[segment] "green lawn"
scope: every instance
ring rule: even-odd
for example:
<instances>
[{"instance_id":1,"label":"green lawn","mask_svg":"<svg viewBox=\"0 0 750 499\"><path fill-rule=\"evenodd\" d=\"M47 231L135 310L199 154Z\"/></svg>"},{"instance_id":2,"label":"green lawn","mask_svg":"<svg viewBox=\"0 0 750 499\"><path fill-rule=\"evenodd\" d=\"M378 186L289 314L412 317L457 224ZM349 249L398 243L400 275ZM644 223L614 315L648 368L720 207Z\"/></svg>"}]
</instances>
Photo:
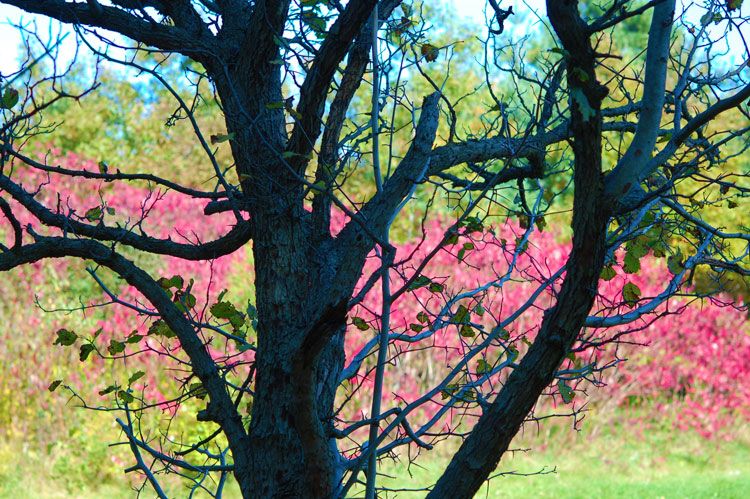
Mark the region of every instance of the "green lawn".
<instances>
[{"instance_id":1,"label":"green lawn","mask_svg":"<svg viewBox=\"0 0 750 499\"><path fill-rule=\"evenodd\" d=\"M750 492L750 427L746 423L736 429L736 439L731 442L709 442L692 432L680 432L669 427L641 432L626 431L623 427L600 426L595 437L586 425L579 433L563 428L557 441L554 436L536 436L549 445L534 444L534 435L526 434L519 445L531 450L506 455L498 467L498 472L516 472L494 478L476 497L501 498L528 498L532 497L579 498L747 498ZM383 479L380 485L403 490L388 497L411 498L424 497L426 493L404 491L427 485L441 473L449 460L446 456L420 461L422 467L388 463L380 470L396 479ZM540 471L548 473L525 476Z\"/></svg>"},{"instance_id":2,"label":"green lawn","mask_svg":"<svg viewBox=\"0 0 750 499\"><path fill-rule=\"evenodd\" d=\"M750 489L750 426L739 424L735 431L736 439L731 442L708 442L692 432L679 432L668 426L652 428L642 432L630 430L627 424L596 425L588 419L581 431L576 433L561 422L539 434L527 430L516 446L530 449L509 454L501 461L498 472L516 472L496 477L476 496L491 498L535 498L540 497L573 498L746 498ZM56 452L50 456L24 454L6 441L0 445L0 497L49 498L95 497L122 498L136 496L121 471L89 474L82 466L65 467L66 462L82 462L79 458ZM426 491L408 491L432 484L448 462L448 449L438 448L410 467L405 463L383 463L379 471L394 478L381 477L379 485L401 490L380 497L416 498L425 497ZM187 497L188 490L174 482L168 488L170 497ZM237 497L236 487L227 491L226 497ZM550 473L528 476L521 476L539 471ZM148 490L144 497L152 497L153 493Z\"/></svg>"}]
</instances>

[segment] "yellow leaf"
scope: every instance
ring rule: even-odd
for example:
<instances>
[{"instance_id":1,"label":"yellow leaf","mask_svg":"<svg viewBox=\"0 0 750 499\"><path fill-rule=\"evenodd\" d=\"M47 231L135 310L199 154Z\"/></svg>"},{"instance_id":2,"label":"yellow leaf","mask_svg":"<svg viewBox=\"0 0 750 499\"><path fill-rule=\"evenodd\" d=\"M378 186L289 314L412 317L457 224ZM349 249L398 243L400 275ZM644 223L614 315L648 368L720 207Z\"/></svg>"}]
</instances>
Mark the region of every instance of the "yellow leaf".
<instances>
[{"instance_id":1,"label":"yellow leaf","mask_svg":"<svg viewBox=\"0 0 750 499\"><path fill-rule=\"evenodd\" d=\"M438 55L438 51L439 49L435 46L429 43L423 43L420 48L421 53L425 58L426 62L432 62L436 60Z\"/></svg>"}]
</instances>

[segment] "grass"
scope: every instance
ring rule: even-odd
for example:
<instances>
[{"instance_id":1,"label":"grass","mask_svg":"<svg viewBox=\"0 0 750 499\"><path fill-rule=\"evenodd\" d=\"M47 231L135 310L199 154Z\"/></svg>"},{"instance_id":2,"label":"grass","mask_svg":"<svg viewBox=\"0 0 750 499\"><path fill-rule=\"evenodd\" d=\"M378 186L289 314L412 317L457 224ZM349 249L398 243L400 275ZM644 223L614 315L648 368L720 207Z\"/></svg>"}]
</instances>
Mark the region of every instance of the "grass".
<instances>
[{"instance_id":1,"label":"grass","mask_svg":"<svg viewBox=\"0 0 750 499\"><path fill-rule=\"evenodd\" d=\"M745 422L735 429L735 439L730 442L707 441L693 432L680 432L667 425L645 429L633 427L621 411L609 417L616 423L593 422L589 419L578 433L560 422L543 428L543 432L527 431L514 445L530 450L507 453L497 471L517 473L498 476L481 489L476 498L593 498L745 498L750 487L750 429ZM24 452L23 443L19 440L0 443L0 497L51 498L109 497L116 498L136 497L129 479L137 477L122 474L122 468L129 466L132 460L123 447L109 448L106 453L116 453L122 458L123 466L108 464L105 470L95 471L83 464L81 449L57 446L47 455L41 452ZM433 483L448 463L450 453L448 448L438 448L413 464L387 462L382 464L379 485L400 491L380 495L391 498L420 498L426 495L425 490L409 491ZM98 453L107 447L105 441L93 443L96 438L106 439L106 434L88 435L92 442L85 446L88 452ZM167 487L169 497L187 497L189 492L178 481L172 481ZM236 487L230 487L225 497L238 497ZM152 497L152 492L147 489L145 496ZM356 491L352 497L362 497Z\"/></svg>"},{"instance_id":2,"label":"grass","mask_svg":"<svg viewBox=\"0 0 750 499\"><path fill-rule=\"evenodd\" d=\"M506 454L497 469L498 473L508 473L495 478L480 490L476 498L590 498L595 497L618 498L745 498L750 487L750 429L747 424L739 425L732 442L710 442L692 432L680 432L668 426L647 429L629 428L625 423L614 423L609 426L590 424L577 432L563 428L546 435L523 435L516 445L529 450ZM388 494L388 497L417 498L426 496L425 490L410 492L406 490L427 486L435 480L449 462L448 452L443 451L441 456L426 459L408 468L405 464L386 463L380 470L387 476L378 485L401 491Z\"/></svg>"}]
</instances>

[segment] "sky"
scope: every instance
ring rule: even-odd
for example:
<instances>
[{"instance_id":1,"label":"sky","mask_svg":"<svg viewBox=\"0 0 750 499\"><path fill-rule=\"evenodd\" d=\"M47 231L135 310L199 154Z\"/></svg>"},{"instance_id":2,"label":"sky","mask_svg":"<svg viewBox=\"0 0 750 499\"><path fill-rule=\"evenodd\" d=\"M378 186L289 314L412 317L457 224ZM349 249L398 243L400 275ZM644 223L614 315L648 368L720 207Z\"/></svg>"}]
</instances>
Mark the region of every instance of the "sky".
<instances>
[{"instance_id":1,"label":"sky","mask_svg":"<svg viewBox=\"0 0 750 499\"><path fill-rule=\"evenodd\" d=\"M53 37L48 34L58 34L61 28L57 24L52 26L44 17L30 15L16 8L0 4L0 74L8 75L18 68L17 56L18 52L17 48L21 40L19 32L8 23L11 22L18 23L22 18L25 23L36 22L40 33L44 34L47 40ZM485 30L484 11L488 0L442 0L451 4L454 12L465 19L476 23ZM545 17L544 0L497 0L502 8L513 7L515 12L527 12L534 9L540 17ZM74 36L68 36L61 50L63 59L71 59L75 48ZM730 35L729 46L743 47L735 32ZM750 26L746 24L743 28L746 39L750 39ZM693 23L699 23L698 19L693 19ZM741 9L750 9L747 5ZM678 1L678 5L685 2ZM747 11L742 13L747 15ZM738 55L742 52L738 51Z\"/></svg>"},{"instance_id":2,"label":"sky","mask_svg":"<svg viewBox=\"0 0 750 499\"><path fill-rule=\"evenodd\" d=\"M17 57L18 53L16 49L21 40L19 32L8 23L17 23L23 18L23 23L36 22L40 32L46 35L50 32L50 24L43 16L33 16L16 8L0 4L0 48L0 73L7 75L18 69ZM457 14L468 20L472 20L484 26L484 12L486 0L448 0ZM508 6L513 6L515 11L526 10L530 8L537 9L542 16L544 12L544 0L501 0L497 2L504 8ZM74 49L73 37L71 34L66 41L62 53L71 57ZM59 28L53 25L51 33L55 34L59 32Z\"/></svg>"}]
</instances>

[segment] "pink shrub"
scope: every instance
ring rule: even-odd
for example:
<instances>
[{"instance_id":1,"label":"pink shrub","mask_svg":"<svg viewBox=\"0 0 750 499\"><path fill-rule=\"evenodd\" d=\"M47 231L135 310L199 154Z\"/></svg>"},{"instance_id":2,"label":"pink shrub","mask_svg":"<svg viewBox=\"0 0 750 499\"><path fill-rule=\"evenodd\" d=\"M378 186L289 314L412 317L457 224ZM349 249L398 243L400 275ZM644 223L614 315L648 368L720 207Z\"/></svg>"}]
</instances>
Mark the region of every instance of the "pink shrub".
<instances>
[{"instance_id":1,"label":"pink shrub","mask_svg":"<svg viewBox=\"0 0 750 499\"><path fill-rule=\"evenodd\" d=\"M412 336L428 332L436 320L451 323L419 342L395 342L390 349L392 364L387 367L385 409L414 402L443 378L498 324L525 304L539 287L564 265L571 245L553 231L534 231L527 243L523 240L525 230L511 219L486 219L483 231L460 230L461 237L440 249L421 273L431 283L403 293L391 307L390 332ZM592 377L605 386L593 390L584 382L571 382L575 389L586 389L587 397L577 397L571 406L578 409L587 401L614 400L617 404L652 403L648 418L672 420L680 429L692 428L707 438L731 436L726 429L738 417L750 420L750 388L744 381L750 373L750 338L743 313L707 299L690 303L687 298L675 298L628 326L583 332L586 338L606 343L576 353L577 362L594 363L600 367L621 358L627 360ZM193 200L180 194L121 184L116 190L106 183L68 179L36 172L18 171L28 191L43 185L36 199L67 214L73 209L81 218L94 206L114 208L114 215L103 210L106 224L140 228L153 236L183 242L207 241L226 231L232 222L231 213L203 217L204 200ZM193 293L198 301L195 310L202 316L235 271L248 272L244 251L208 262L192 262L170 257L152 258L139 263L156 276L180 275L194 280ZM618 273L611 281L600 281L600 296L592 313L605 316L630 311L622 301L622 288L628 281L638 285L645 301L661 292L671 275L660 258L642 257L640 274L626 274L616 265ZM143 353L127 368L132 372L146 365L148 375L134 385L150 403L163 403L180 395L174 384L157 373L163 368L163 354L180 354L177 341L149 338L139 345ZM396 268L391 273L392 293L413 277L417 266L436 246L451 223L435 218L424 227L424 238L397 245ZM349 314L360 323L348 328L345 347L349 363L378 331L382 299L379 282ZM552 305L561 280L561 275L508 328L506 347L511 345L522 355L535 336L545 309ZM103 330L97 341L103 352L111 338L121 341L134 330L144 335L154 320L125 307L112 307L94 326ZM368 417L374 358L366 359L353 383L345 384L354 394L342 416L346 419ZM55 275L62 276L81 271L65 259L35 265L18 296L31 296L45 281L44 265L51 265ZM107 362L92 358L83 365L83 376L69 374L66 380L84 393L91 392L90 382L107 383ZM480 378L479 359L491 366L508 358L508 352L496 343L474 359L453 382L463 383ZM23 385L26 397L39 397L52 379L62 374L48 366ZM443 394L437 393L410 418L413 425L426 422L445 406ZM499 390L508 369L476 387L477 395L490 397ZM69 155L57 161L64 168L97 171L97 165ZM214 357L225 359L238 353L233 345L216 342L208 347ZM554 388L537 409L537 414L552 411L562 402ZM373 254L368 260L356 293L362 289L370 275L378 269L381 261ZM110 290L131 304L139 301L138 292L128 286ZM473 335L461 334L462 324L454 319L462 305L467 311ZM34 223L32 216L15 203L13 208L22 224ZM457 295L491 281L498 284L455 301ZM332 225L337 233L346 222L342 215L334 214ZM11 372L20 377L22 366L11 364ZM51 329L41 342L51 343L55 335ZM69 353L66 362L77 363L76 352ZM39 354L30 344L28 354L34 360ZM527 249L514 257L515 248L527 244ZM563 370L576 366L575 361L564 361ZM619 343L605 344L623 331ZM449 412L458 416L465 411L459 406ZM103 292L93 302L109 301ZM242 359L252 361L252 352L244 353ZM29 306L18 302L16 310ZM447 418L448 426L459 421ZM36 321L34 313L27 320Z\"/></svg>"},{"instance_id":2,"label":"pink shrub","mask_svg":"<svg viewBox=\"0 0 750 499\"><path fill-rule=\"evenodd\" d=\"M198 200L160 188L150 191L142 186L123 184L116 189L104 182L69 178L37 171L19 170L12 175L21 181L26 191L37 192L35 199L44 205L54 207L64 214L75 212L78 217L84 217L91 208L102 207L102 215L107 226L135 227L135 233L143 229L149 236L187 243L210 240L227 231L233 220L231 214L218 214L207 218L202 213L207 200ZM208 320L207 309L226 286L236 262L245 252L208 261L189 261L173 257L148 257L137 262L154 276L183 276L186 283L193 278L192 293L198 301L194 310L201 320ZM150 336L138 344L128 345L125 354L140 352L133 363L129 358L127 374L143 368L148 374L132 387L142 391L146 403L162 403L179 395L175 384L162 374L164 352L179 356L179 344L176 339L155 338ZM80 365L84 376L79 378L74 371L52 373L49 369L36 372L32 396L42 397L52 379L64 377L64 382L86 397L114 382L125 383L128 379L112 379L110 363L92 355L82 364L77 359L77 346L64 352L65 364ZM26 277L27 289L19 294L22 301L32 300L35 294L44 299L44 289L50 289L49 278L54 275L60 286L72 280L89 280L91 289L97 290L94 295L85 297L87 305L110 302L109 295L100 291L79 263L63 258L33 264ZM88 338L94 331L101 329L95 345L107 356L107 346L112 338L122 342L131 333L146 334L154 319L122 306L107 307L105 317L93 323L91 327L75 329L80 338ZM52 327L48 327L40 339L38 335L33 339L48 348L56 337L54 331L61 327L73 329L80 325L80 319L71 320L56 314ZM40 234L59 236L63 231L38 226L36 219L19 204L12 202L12 209L22 226L29 224ZM98 171L98 166L92 161L80 161L73 154L54 160L54 165L73 170ZM144 300L134 288L117 284L110 291L123 301L148 308ZM78 296L54 297L56 302L78 305ZM111 285L111 276L106 269L98 269L98 275ZM228 355L226 349L213 350L210 346L209 350L217 359ZM90 309L85 315L96 315L102 309ZM33 310L29 317L36 321L39 312ZM59 347L54 347L56 354L63 354ZM92 404L100 403L93 394ZM31 236L24 235L26 242L31 242ZM96 384L94 391L91 386L92 379ZM71 232L66 237L76 237Z\"/></svg>"},{"instance_id":3,"label":"pink shrub","mask_svg":"<svg viewBox=\"0 0 750 499\"><path fill-rule=\"evenodd\" d=\"M692 428L705 437L731 438L730 427L739 417L750 421L750 388L740 381L750 377L750 338L744 314L738 309L708 299L692 301L688 298L674 298L631 324L612 328L587 330L583 337L605 344L585 349L575 354L586 364L594 362L598 368L621 359L625 361L590 377L596 379L601 388L593 388L585 381L571 383L577 388L584 389L592 401L611 399L619 405L645 400L656 404L644 418L672 420L678 428ZM441 249L422 273L446 287L442 293L432 293L424 288L403 294L392 307L391 332L414 334L409 325L426 326L417 319L419 312L427 312L431 320L449 298L497 277L507 271L516 240L524 231L512 222L499 220L494 234L471 234L476 249L466 253L463 262L458 262L456 253L469 238L461 237L458 244ZM387 368L386 393L391 393L394 401L386 407L412 402L442 379L474 343L474 338L461 338L458 326L452 325L437 332L424 344L397 344L391 347L391 356L399 360ZM537 233L531 237L528 249L517 259L514 279L504 284L502 290L492 289L461 301L473 312L480 299L485 316L472 315L472 322L484 325L486 331L523 305L540 282L548 278L563 265L570 249L570 243L560 243L553 232ZM627 275L617 266L617 276L609 281L601 281L599 298L592 313L607 316L631 311L622 299L623 286L630 281L640 288L644 303L661 293L673 276L666 268L665 259L649 255L641 259L641 272ZM350 326L347 338L347 358L351 359L376 332L382 301L380 289L377 285L352 315L363 318L374 327L366 332ZM525 341L533 341L542 317L542 310L553 304L553 292L546 291L511 326L509 343L516 345L523 355ZM412 256L410 265L415 266L437 245L449 223L434 220L426 229L423 245L411 242L399 246L396 261ZM362 400L354 406L364 414L368 413L373 359L363 373ZM563 402L557 397L540 400L537 416L552 411ZM442 404L440 395L423 406L423 421L433 416ZM414 272L409 267L400 269L403 275L392 276L391 289L398 289ZM362 282L380 265L374 256L367 264ZM573 401L572 411L581 407L588 399L579 397ZM566 360L561 368L570 370L576 363ZM617 260L622 263L624 254L618 251ZM420 349L427 347L430 351L424 355Z\"/></svg>"}]
</instances>

